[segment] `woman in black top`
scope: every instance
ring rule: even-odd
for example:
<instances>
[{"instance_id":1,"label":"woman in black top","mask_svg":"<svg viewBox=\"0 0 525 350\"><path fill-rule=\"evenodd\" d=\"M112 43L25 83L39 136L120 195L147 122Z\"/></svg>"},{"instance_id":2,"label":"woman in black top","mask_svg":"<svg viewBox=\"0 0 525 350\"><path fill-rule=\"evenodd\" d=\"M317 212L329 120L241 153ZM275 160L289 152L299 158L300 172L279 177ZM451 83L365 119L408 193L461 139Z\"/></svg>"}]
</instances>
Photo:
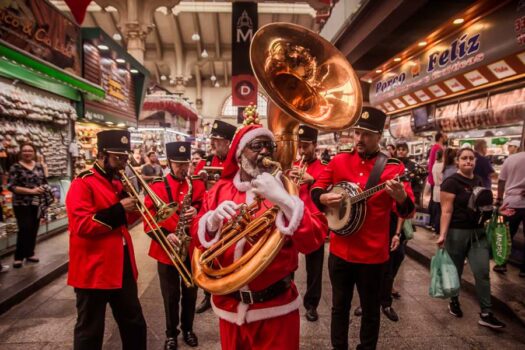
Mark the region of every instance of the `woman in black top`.
<instances>
[{"instance_id":1,"label":"woman in black top","mask_svg":"<svg viewBox=\"0 0 525 350\"><path fill-rule=\"evenodd\" d=\"M483 186L481 178L473 173L476 160L474 151L468 147L458 151L456 160L458 168L457 173L447 178L441 185L440 199L442 211L440 225L440 235L437 242L438 246L444 247L452 259L461 279L465 259L467 258L475 278L475 286L478 299L481 309L479 324L485 326L493 328L501 328L506 326L494 317L491 311L491 300L489 270L489 245L481 218L481 214L468 208L468 203L474 188ZM461 318L463 314L460 306L458 297L452 297L449 306L450 314Z\"/></svg>"},{"instance_id":2,"label":"woman in black top","mask_svg":"<svg viewBox=\"0 0 525 350\"><path fill-rule=\"evenodd\" d=\"M39 259L34 255L34 251L41 213L42 207L46 198L46 194L47 181L45 177L45 171L41 164L35 161L36 155L36 148L31 144L24 144L21 148L19 155L19 161L11 166L9 173L8 184L7 188L13 193L13 208L19 230L18 233L13 267L20 268L24 258L27 262L38 263Z\"/></svg>"}]
</instances>

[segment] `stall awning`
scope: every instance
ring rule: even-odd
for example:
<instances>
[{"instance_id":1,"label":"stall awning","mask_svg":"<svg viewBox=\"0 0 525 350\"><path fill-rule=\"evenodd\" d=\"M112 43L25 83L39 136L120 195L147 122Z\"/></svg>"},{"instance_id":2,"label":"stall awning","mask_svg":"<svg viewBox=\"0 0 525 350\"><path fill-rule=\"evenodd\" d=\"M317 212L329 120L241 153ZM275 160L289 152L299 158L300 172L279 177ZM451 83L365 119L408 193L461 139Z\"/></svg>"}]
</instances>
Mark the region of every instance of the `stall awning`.
<instances>
[{"instance_id":1,"label":"stall awning","mask_svg":"<svg viewBox=\"0 0 525 350\"><path fill-rule=\"evenodd\" d=\"M13 46L5 42L0 40L0 74L11 79L18 79L29 85L51 92L69 99L79 101L82 93L91 99L99 99L104 98L105 94L104 90L100 87L87 81L84 79L71 74L34 56L28 53L24 53Z\"/></svg>"},{"instance_id":2,"label":"stall awning","mask_svg":"<svg viewBox=\"0 0 525 350\"><path fill-rule=\"evenodd\" d=\"M186 120L196 121L198 117L197 111L190 106L187 102L177 96L169 95L147 95L143 107L143 115L139 119L144 119L148 116L159 111L164 111L169 113L173 115L179 116Z\"/></svg>"}]
</instances>

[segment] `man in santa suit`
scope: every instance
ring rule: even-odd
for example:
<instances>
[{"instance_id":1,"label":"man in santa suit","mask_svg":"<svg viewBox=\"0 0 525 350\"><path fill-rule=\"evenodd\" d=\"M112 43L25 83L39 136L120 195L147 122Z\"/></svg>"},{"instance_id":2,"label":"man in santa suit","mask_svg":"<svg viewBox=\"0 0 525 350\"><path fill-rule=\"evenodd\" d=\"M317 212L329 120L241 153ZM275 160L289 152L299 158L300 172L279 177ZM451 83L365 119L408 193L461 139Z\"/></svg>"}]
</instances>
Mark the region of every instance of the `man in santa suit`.
<instances>
[{"instance_id":1,"label":"man in santa suit","mask_svg":"<svg viewBox=\"0 0 525 350\"><path fill-rule=\"evenodd\" d=\"M66 198L70 234L68 284L75 287L77 314L73 348L89 350L102 349L106 308L108 302L120 330L123 349L146 349L146 325L138 297L136 280L138 276L131 236L126 226L140 217L136 210L137 199L127 196L119 179L119 172L125 168L130 150L130 135L128 131L118 130L109 130L97 133L98 156L93 168L80 173L72 183Z\"/></svg>"},{"instance_id":2,"label":"man in santa suit","mask_svg":"<svg viewBox=\"0 0 525 350\"><path fill-rule=\"evenodd\" d=\"M213 167L222 168L230 147L231 142L237 129L236 127L220 120L215 120L212 125L212 129L210 133L210 141L212 152L212 154L198 162L193 173L196 175L200 175L209 187L213 185L220 176L220 172L214 173L212 172L210 177L207 171L202 168L206 167ZM202 313L211 308L210 295L208 292L204 292L204 297L196 309L196 313Z\"/></svg>"},{"instance_id":3,"label":"man in santa suit","mask_svg":"<svg viewBox=\"0 0 525 350\"><path fill-rule=\"evenodd\" d=\"M235 215L238 208L244 203L251 203L257 194L264 198L260 209L256 216L260 215L268 208L276 205L279 209L275 223L281 234L286 236L286 242L275 258L263 272L247 285L242 288L242 293L237 291L227 295L213 295L212 300L213 309L220 319L221 349L299 349L299 313L300 297L290 275L298 266L298 251L306 254L318 249L323 240L323 224L310 212L309 207L299 197L290 195L285 189L280 179L280 172L274 177L269 172L274 169L263 167L262 160L266 157L270 157L276 147L273 134L256 123L244 127L238 131L234 138L226 160L222 176L215 186L205 195L202 208L193 227L193 238L203 248L208 248L219 239L220 231L224 223ZM249 246L244 238L227 250L219 259L220 266L227 266L242 256Z\"/></svg>"},{"instance_id":4,"label":"man in santa suit","mask_svg":"<svg viewBox=\"0 0 525 350\"><path fill-rule=\"evenodd\" d=\"M317 208L310 197L310 190L316 178L318 178L326 166L327 163L317 158L316 153L318 130L305 125L300 125L298 131L299 145L298 150L299 156L303 158L302 165L300 161L295 162L291 173L291 177L297 180L300 176L300 190L299 197L306 203L311 203L310 211L317 214L323 223L326 223L326 218ZM324 254L324 244L321 244L315 251L305 256L307 277L307 289L303 301L303 305L307 311L305 316L308 321L313 322L318 320L317 308L320 302L322 287L322 277ZM328 232L327 223L323 231L323 235L326 236ZM307 167L301 176L301 167Z\"/></svg>"},{"instance_id":5,"label":"man in santa suit","mask_svg":"<svg viewBox=\"0 0 525 350\"><path fill-rule=\"evenodd\" d=\"M157 260L161 292L163 297L166 321L166 333L165 350L172 350L177 349L177 342L179 319L179 314L183 339L190 347L198 347L198 340L193 330L193 324L197 294L197 288L186 286L177 269L161 246L152 232L152 227L144 221L145 232L152 237L149 254L153 258ZM165 203L178 203L182 206L185 197L188 193L189 185L187 180L191 154L191 142L171 142L166 144L166 153L170 171L165 177L157 178L152 181L150 188ZM179 215L175 214L159 224L168 242L176 246L180 244L186 244L187 254L184 262L187 269L191 272L190 254L193 250L193 244L188 244L190 237L184 242L180 242L175 233L179 223ZM187 207L180 207L187 223L190 224L200 208L205 190L204 183L200 180L190 180L192 185L191 206ZM145 205L154 213L154 205L150 196L145 196ZM182 307L179 312L179 301Z\"/></svg>"}]
</instances>

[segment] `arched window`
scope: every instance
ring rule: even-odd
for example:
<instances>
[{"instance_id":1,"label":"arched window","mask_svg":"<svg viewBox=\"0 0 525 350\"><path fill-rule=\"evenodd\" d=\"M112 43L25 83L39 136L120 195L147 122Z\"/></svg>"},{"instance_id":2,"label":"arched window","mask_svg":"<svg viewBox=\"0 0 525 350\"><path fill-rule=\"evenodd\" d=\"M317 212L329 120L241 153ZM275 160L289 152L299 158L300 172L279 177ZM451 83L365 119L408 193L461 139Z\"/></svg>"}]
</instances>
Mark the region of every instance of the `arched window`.
<instances>
[{"instance_id":1,"label":"arched window","mask_svg":"<svg viewBox=\"0 0 525 350\"><path fill-rule=\"evenodd\" d=\"M222 108L222 116L230 116L237 117L237 106L232 106L232 96L230 95L225 101ZM267 114L267 103L268 105L267 97L259 93L257 100L257 110L261 118L266 118Z\"/></svg>"}]
</instances>

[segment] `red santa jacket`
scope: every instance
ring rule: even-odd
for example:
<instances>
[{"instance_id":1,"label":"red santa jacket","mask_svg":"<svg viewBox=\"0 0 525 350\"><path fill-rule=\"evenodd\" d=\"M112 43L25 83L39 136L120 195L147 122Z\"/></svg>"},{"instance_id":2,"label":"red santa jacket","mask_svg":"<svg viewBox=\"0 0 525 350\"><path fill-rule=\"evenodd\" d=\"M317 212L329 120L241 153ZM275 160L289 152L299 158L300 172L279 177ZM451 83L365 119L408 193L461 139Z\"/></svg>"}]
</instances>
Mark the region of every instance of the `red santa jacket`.
<instances>
[{"instance_id":1,"label":"red santa jacket","mask_svg":"<svg viewBox=\"0 0 525 350\"><path fill-rule=\"evenodd\" d=\"M66 205L69 222L69 236L70 234L68 284L76 288L95 289L117 289L122 287L124 249L128 249L134 276L138 276L131 236L127 228L127 223L131 223L138 218L137 214L127 215L120 203L123 192L123 187L120 181L107 179L103 171L96 163L94 168L80 174L72 183L66 198Z\"/></svg>"},{"instance_id":2,"label":"red santa jacket","mask_svg":"<svg viewBox=\"0 0 525 350\"><path fill-rule=\"evenodd\" d=\"M287 241L271 264L245 288L252 291L264 290L273 284L289 275L298 268L298 252L306 254L316 250L323 243L323 224L318 217L311 215L309 208L295 195L294 213L290 222L286 221L287 228L282 228L278 226L281 232L287 232ZM300 298L296 288L292 282L292 288L273 299L260 303L249 305L243 303L228 295L214 295L212 299L212 305L216 314L221 318L238 325L287 314L299 308ZM212 240L206 230L206 222L209 216L218 205L224 201L231 200L237 203L252 203L254 196L249 182L240 182L238 173L234 180L228 179L221 179L216 184L204 197L202 208L197 218L194 222L192 230L193 239L203 248L209 247L219 237L215 236ZM245 252L249 248L244 246L245 240L241 239L236 245L229 248L221 257L219 262L224 266L228 265L242 256L241 252ZM265 211L265 207L274 206L269 201L265 200L258 215Z\"/></svg>"},{"instance_id":3,"label":"red santa jacket","mask_svg":"<svg viewBox=\"0 0 525 350\"><path fill-rule=\"evenodd\" d=\"M170 187L173 201L182 204L183 199L188 191L188 185L186 180L181 181L174 178L171 173L165 176ZM160 245L156 240L152 239L149 251L149 256L164 264L172 265L172 263ZM193 190L192 199L192 205L199 211L205 190L204 183L200 180L193 180L192 183ZM166 203L170 202L165 183L163 178L157 178L150 183L150 187L154 193L158 195L160 199ZM158 225L165 230L166 233L174 233L176 229L179 219L179 215L175 214ZM145 206L154 213L153 203L150 196L145 196ZM151 231L151 227L148 223L144 222L144 231L147 233ZM189 252L192 253L195 246L193 241L192 241L189 248Z\"/></svg>"},{"instance_id":4,"label":"red santa jacket","mask_svg":"<svg viewBox=\"0 0 525 350\"><path fill-rule=\"evenodd\" d=\"M205 159L201 159L195 168L194 173L194 175L198 175L201 170L203 170L204 166L220 167L224 167L223 166L224 161L220 160L217 156L209 156Z\"/></svg>"},{"instance_id":5,"label":"red santa jacket","mask_svg":"<svg viewBox=\"0 0 525 350\"><path fill-rule=\"evenodd\" d=\"M366 201L367 211L364 223L360 230L348 236L339 236L332 233L330 240L330 252L335 255L347 261L357 263L374 264L383 263L389 259L389 235L390 213L393 209L402 217L410 217L414 211L413 201L414 197L410 184L405 182L404 187L409 199L403 206L396 205L394 200L384 191L380 191ZM317 204L321 206L318 201L319 196L331 185L344 181L355 183L364 189L377 157L367 159L361 158L356 151L342 152L335 156L326 167L312 187L312 195ZM378 183L392 179L404 172L404 164L395 158L389 158Z\"/></svg>"}]
</instances>

